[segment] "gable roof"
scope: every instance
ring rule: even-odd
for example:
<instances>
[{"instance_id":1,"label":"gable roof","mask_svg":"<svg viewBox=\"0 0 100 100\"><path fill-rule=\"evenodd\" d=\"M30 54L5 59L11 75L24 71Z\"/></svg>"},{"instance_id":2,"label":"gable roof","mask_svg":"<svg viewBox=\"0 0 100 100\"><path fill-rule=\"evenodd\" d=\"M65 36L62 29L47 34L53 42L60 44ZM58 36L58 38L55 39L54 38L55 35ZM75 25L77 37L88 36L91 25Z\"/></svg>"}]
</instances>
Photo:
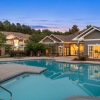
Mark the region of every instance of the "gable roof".
<instances>
[{"instance_id":1,"label":"gable roof","mask_svg":"<svg viewBox=\"0 0 100 100\"><path fill-rule=\"evenodd\" d=\"M46 37L42 39L39 43L43 43L46 39L49 39L53 42L57 42L50 37L51 36L46 36Z\"/></svg>"},{"instance_id":2,"label":"gable roof","mask_svg":"<svg viewBox=\"0 0 100 100\"><path fill-rule=\"evenodd\" d=\"M60 42L64 42L64 41L60 39L60 38L53 34L51 34L50 37L56 41L57 43L57 41Z\"/></svg>"},{"instance_id":3,"label":"gable roof","mask_svg":"<svg viewBox=\"0 0 100 100\"><path fill-rule=\"evenodd\" d=\"M16 37L27 40L28 39L30 35L21 33L19 32L4 32L2 31L0 32L6 36L13 35Z\"/></svg>"},{"instance_id":4,"label":"gable roof","mask_svg":"<svg viewBox=\"0 0 100 100\"><path fill-rule=\"evenodd\" d=\"M96 30L100 31L100 27L93 26L89 28L84 30L78 35L71 40L83 40L85 36L86 36L95 30Z\"/></svg>"}]
</instances>

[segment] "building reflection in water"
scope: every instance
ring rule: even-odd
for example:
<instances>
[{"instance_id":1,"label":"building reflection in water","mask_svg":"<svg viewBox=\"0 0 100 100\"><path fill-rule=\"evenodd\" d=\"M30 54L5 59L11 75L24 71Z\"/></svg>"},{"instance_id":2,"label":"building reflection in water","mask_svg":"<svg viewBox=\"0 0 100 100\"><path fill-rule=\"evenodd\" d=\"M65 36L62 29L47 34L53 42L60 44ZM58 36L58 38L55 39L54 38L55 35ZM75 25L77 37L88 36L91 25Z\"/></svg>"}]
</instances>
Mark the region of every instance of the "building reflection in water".
<instances>
[{"instance_id":1,"label":"building reflection in water","mask_svg":"<svg viewBox=\"0 0 100 100\"><path fill-rule=\"evenodd\" d=\"M55 81L58 79L67 78L70 80L79 87L81 88L85 91L91 95L98 96L100 96L100 65L90 64L77 64L67 63L63 63L57 62L53 60L31 60L29 61L22 61L18 62L20 61L16 62L18 61L12 62L14 63L23 64L31 66L44 67L48 69L47 71L43 72L43 75L46 77Z\"/></svg>"},{"instance_id":2,"label":"building reflection in water","mask_svg":"<svg viewBox=\"0 0 100 100\"><path fill-rule=\"evenodd\" d=\"M55 80L63 78L68 78L68 79L73 81L73 83L77 85L77 86L81 88L85 91L90 95L95 96L100 96L100 65L90 64L75 64L65 63L53 62L52 65L52 67L48 68L48 70L43 73L45 76L53 80Z\"/></svg>"}]
</instances>

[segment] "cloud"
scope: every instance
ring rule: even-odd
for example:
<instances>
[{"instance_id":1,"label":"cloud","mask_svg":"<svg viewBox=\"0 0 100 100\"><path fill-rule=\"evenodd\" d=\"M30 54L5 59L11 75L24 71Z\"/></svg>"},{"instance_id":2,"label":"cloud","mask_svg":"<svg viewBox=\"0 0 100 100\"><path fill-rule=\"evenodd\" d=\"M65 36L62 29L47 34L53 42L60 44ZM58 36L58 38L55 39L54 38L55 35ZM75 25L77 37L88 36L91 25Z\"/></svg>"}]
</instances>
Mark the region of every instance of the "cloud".
<instances>
[{"instance_id":1,"label":"cloud","mask_svg":"<svg viewBox=\"0 0 100 100\"><path fill-rule=\"evenodd\" d=\"M9 20L10 19L6 19L2 18L0 20L1 21Z\"/></svg>"},{"instance_id":2,"label":"cloud","mask_svg":"<svg viewBox=\"0 0 100 100\"><path fill-rule=\"evenodd\" d=\"M37 29L42 28L50 28L48 26L38 25L32 25L31 28L39 28Z\"/></svg>"},{"instance_id":3,"label":"cloud","mask_svg":"<svg viewBox=\"0 0 100 100\"><path fill-rule=\"evenodd\" d=\"M31 28L38 29L55 29L53 28L58 29L60 27L57 27L53 26L55 27L51 26L41 25L30 25Z\"/></svg>"},{"instance_id":4,"label":"cloud","mask_svg":"<svg viewBox=\"0 0 100 100\"><path fill-rule=\"evenodd\" d=\"M37 21L44 22L48 22L50 20L39 20Z\"/></svg>"}]
</instances>

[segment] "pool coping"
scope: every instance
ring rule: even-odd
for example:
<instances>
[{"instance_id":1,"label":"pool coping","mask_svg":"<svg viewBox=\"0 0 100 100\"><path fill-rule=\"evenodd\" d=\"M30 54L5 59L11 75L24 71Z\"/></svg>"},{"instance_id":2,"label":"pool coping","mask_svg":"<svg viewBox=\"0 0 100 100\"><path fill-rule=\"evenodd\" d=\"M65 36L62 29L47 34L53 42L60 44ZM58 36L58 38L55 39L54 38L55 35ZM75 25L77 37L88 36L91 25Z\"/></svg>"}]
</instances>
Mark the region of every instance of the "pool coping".
<instances>
[{"instance_id":1,"label":"pool coping","mask_svg":"<svg viewBox=\"0 0 100 100\"><path fill-rule=\"evenodd\" d=\"M73 61L72 57L70 60L68 58L70 57L24 57L22 58L0 58L0 62L1 62L5 61L3 62L7 61L9 62L10 61L20 61L33 60L44 60L42 59L47 60L54 60L58 62L62 62L71 63L81 63L94 64L100 64L100 62L98 61Z\"/></svg>"},{"instance_id":2,"label":"pool coping","mask_svg":"<svg viewBox=\"0 0 100 100\"><path fill-rule=\"evenodd\" d=\"M33 60L53 60L57 62L67 63L80 64L96 64L100 65L100 62L90 61L71 61L73 60L69 61L65 61L64 59L64 61L53 58L47 58L43 57L45 58L41 57L43 58L38 57L37 58L29 59L18 59L4 60L0 61L1 62L7 62L20 61L25 61L30 60L28 61Z\"/></svg>"},{"instance_id":3,"label":"pool coping","mask_svg":"<svg viewBox=\"0 0 100 100\"><path fill-rule=\"evenodd\" d=\"M82 61L66 61L54 60L57 62L67 63L80 64L96 64L100 65L100 62L94 62Z\"/></svg>"},{"instance_id":4,"label":"pool coping","mask_svg":"<svg viewBox=\"0 0 100 100\"><path fill-rule=\"evenodd\" d=\"M0 69L0 74L1 78L0 79L0 83L2 83L6 81L21 75L24 74L40 74L45 71L47 70L47 68L37 67L36 66L30 67L28 65L14 64L1 64Z\"/></svg>"},{"instance_id":5,"label":"pool coping","mask_svg":"<svg viewBox=\"0 0 100 100\"><path fill-rule=\"evenodd\" d=\"M24 72L16 74L12 76L6 78L0 81L0 84L7 81L17 77L22 75L25 74L40 74L45 71L48 69L46 69L44 70L39 73L37 73L33 72L35 73L31 72Z\"/></svg>"}]
</instances>

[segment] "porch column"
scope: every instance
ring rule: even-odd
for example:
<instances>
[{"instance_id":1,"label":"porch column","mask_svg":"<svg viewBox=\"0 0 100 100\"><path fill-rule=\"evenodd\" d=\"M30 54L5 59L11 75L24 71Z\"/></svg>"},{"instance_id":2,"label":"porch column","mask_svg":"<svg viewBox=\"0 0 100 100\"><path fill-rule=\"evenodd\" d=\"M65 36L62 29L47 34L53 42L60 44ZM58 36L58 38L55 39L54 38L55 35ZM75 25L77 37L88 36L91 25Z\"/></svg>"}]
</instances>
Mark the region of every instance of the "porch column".
<instances>
[{"instance_id":1,"label":"porch column","mask_svg":"<svg viewBox=\"0 0 100 100\"><path fill-rule=\"evenodd\" d=\"M63 57L64 55L64 42L62 47L63 53Z\"/></svg>"},{"instance_id":2,"label":"porch column","mask_svg":"<svg viewBox=\"0 0 100 100\"><path fill-rule=\"evenodd\" d=\"M25 45L25 40L23 38L23 51L25 51L25 47L24 49Z\"/></svg>"},{"instance_id":3,"label":"porch column","mask_svg":"<svg viewBox=\"0 0 100 100\"><path fill-rule=\"evenodd\" d=\"M80 44L78 40L77 45L77 57L79 60L80 56Z\"/></svg>"}]
</instances>

